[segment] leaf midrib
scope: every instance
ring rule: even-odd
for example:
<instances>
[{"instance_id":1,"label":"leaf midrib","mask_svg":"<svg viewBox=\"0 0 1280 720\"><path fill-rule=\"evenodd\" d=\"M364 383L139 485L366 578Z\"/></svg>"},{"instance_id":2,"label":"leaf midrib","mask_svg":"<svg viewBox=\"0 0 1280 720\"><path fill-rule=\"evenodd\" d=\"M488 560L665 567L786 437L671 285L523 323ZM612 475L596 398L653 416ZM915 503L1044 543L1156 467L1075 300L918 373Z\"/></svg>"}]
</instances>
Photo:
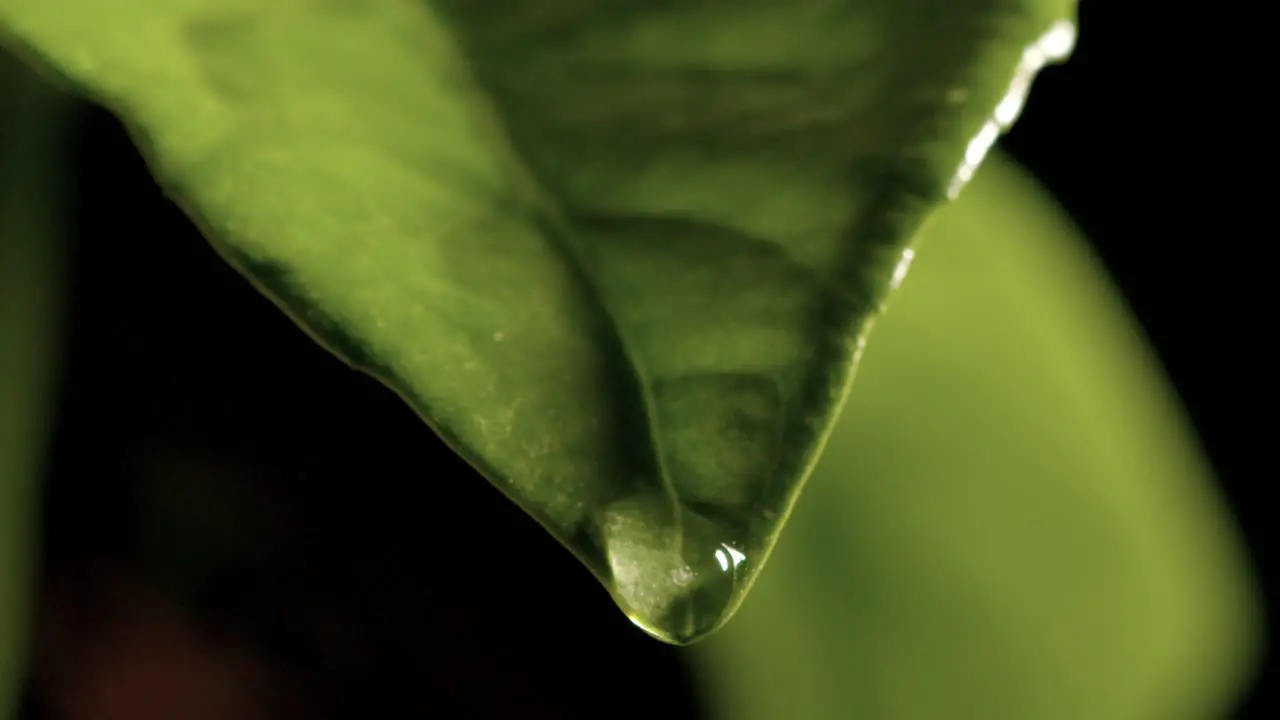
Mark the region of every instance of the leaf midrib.
<instances>
[{"instance_id":1,"label":"leaf midrib","mask_svg":"<svg viewBox=\"0 0 1280 720\"><path fill-rule=\"evenodd\" d=\"M559 196L544 182L504 120L499 96L491 90L457 32L448 26L471 86L477 91L473 99L478 119L487 124L495 143L497 154L504 161L506 174L516 187L516 196L527 198L531 205L529 216L540 219L536 234L547 242L570 267L571 275L594 304L596 310L614 333L620 352L634 376L640 397L654 468L671 506L675 551L680 553L684 535L682 501L670 472L657 414L652 377L635 351L635 344L593 274L591 265L584 257L580 245L570 239L576 235L569 203Z\"/></svg>"}]
</instances>

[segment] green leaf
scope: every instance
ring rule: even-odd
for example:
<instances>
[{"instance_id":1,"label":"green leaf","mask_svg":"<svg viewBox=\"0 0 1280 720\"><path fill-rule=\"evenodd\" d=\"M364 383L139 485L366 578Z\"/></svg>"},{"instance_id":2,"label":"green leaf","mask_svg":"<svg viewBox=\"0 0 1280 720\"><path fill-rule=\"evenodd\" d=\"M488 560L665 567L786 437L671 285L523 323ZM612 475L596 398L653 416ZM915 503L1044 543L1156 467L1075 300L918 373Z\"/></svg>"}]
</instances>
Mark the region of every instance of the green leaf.
<instances>
[{"instance_id":1,"label":"green leaf","mask_svg":"<svg viewBox=\"0 0 1280 720\"><path fill-rule=\"evenodd\" d=\"M61 279L61 229L59 220L61 99L0 47L0 718L16 714L20 684L24 680L33 555L38 481L42 469L51 415L58 340Z\"/></svg>"},{"instance_id":2,"label":"green leaf","mask_svg":"<svg viewBox=\"0 0 1280 720\"><path fill-rule=\"evenodd\" d=\"M129 123L161 181L226 257L328 348L397 391L458 451L584 560L638 625L669 642L689 642L715 629L732 613L761 567L841 404L866 330L923 215L958 187L1017 108L1035 69L1070 46L1069 0L207 0L0 0L0 23Z\"/></svg>"},{"instance_id":3,"label":"green leaf","mask_svg":"<svg viewBox=\"0 0 1280 720\"><path fill-rule=\"evenodd\" d=\"M954 719L1121 720L1224 717L1259 648L1258 609L1240 544L1170 388L1118 297L1066 219L1023 172L995 157L958 202L938 213L920 240L920 258L868 348L859 383L767 572L733 624L695 653L718 717L736 720Z\"/></svg>"}]
</instances>

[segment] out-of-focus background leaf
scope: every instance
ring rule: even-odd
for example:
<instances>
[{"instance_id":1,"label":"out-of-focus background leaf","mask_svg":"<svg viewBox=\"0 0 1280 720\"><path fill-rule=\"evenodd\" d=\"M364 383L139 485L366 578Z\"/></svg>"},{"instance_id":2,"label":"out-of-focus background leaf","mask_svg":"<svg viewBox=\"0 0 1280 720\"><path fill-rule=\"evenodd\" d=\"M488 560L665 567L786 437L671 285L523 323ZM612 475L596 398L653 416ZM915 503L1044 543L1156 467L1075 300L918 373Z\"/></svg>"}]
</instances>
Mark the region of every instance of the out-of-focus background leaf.
<instances>
[{"instance_id":1,"label":"out-of-focus background leaf","mask_svg":"<svg viewBox=\"0 0 1280 720\"><path fill-rule=\"evenodd\" d=\"M919 243L919 258L887 314L879 321L854 393L770 567L734 623L696 653L716 717L724 720L1002 718L1125 720L1220 717L1229 709L1259 648L1257 608L1241 547L1177 401L1114 289L1065 216L1022 170L995 157L956 203L937 214Z\"/></svg>"},{"instance_id":2,"label":"out-of-focus background leaf","mask_svg":"<svg viewBox=\"0 0 1280 720\"><path fill-rule=\"evenodd\" d=\"M31 605L28 579L33 575L38 479L43 470L57 366L61 280L60 171L60 98L0 48L0 717L12 711L24 674Z\"/></svg>"}]
</instances>

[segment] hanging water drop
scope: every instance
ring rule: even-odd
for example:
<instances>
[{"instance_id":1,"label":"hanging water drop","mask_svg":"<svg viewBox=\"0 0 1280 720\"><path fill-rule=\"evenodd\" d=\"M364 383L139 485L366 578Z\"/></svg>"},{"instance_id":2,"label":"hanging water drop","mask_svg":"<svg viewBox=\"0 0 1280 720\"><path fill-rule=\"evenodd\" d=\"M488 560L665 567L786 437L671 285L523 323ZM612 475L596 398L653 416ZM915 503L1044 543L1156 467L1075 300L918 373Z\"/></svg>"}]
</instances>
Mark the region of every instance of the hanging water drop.
<instances>
[{"instance_id":1,"label":"hanging water drop","mask_svg":"<svg viewBox=\"0 0 1280 720\"><path fill-rule=\"evenodd\" d=\"M676 644L689 644L718 629L733 614L743 594L748 554L731 540L732 529L698 512L675 504L660 494L652 493L613 503L600 517L599 530L611 576L609 584L612 595L634 624L659 639Z\"/></svg>"}]
</instances>

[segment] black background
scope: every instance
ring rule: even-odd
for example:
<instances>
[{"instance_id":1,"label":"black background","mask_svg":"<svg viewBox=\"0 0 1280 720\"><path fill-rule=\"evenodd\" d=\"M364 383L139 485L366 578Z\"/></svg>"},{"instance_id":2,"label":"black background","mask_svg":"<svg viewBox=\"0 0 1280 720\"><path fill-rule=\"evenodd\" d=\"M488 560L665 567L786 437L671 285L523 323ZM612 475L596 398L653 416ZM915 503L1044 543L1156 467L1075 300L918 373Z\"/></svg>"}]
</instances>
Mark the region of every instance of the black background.
<instances>
[{"instance_id":1,"label":"black background","mask_svg":"<svg viewBox=\"0 0 1280 720\"><path fill-rule=\"evenodd\" d=\"M392 396L325 355L218 260L182 215L162 199L122 131L104 112L81 127L69 363L47 504L47 587L78 587L80 597L93 596L89 568L147 563L135 553L143 514L127 456L141 441L228 458L225 474L249 477L270 509L270 528L289 527L280 557L313 559L275 567L261 547L236 557L230 569L182 588L214 627L251 636L278 665L289 669L310 701L351 715L430 712L446 717L544 717L691 717L697 701L673 651L640 635L571 557L440 446ZM1270 183L1271 122L1261 108L1271 86L1263 74L1268 43L1261 2L1083 1L1078 48L1069 64L1042 73L1020 122L1002 145L1038 175L1081 224L1121 287L1183 397L1248 540L1268 596L1275 598L1274 557L1261 539L1269 508L1261 490L1269 447L1261 436L1271 410L1263 347L1270 327L1262 296L1270 220L1262 193ZM1238 716L1260 717L1265 682L1259 681ZM319 628L347 625L358 616L354 637L327 637ZM309 617L277 618L299 604L314 608Z\"/></svg>"}]
</instances>

